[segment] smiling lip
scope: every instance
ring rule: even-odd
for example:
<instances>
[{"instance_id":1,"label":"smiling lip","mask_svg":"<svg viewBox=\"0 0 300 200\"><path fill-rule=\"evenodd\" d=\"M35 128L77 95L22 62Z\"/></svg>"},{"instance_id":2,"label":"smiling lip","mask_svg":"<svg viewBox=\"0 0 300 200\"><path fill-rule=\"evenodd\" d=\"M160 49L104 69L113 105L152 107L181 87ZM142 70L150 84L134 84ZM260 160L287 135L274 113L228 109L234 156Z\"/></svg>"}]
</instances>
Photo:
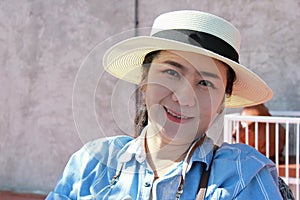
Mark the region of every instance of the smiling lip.
<instances>
[{"instance_id":1,"label":"smiling lip","mask_svg":"<svg viewBox=\"0 0 300 200\"><path fill-rule=\"evenodd\" d=\"M178 123L184 123L188 121L191 117L187 117L189 116L182 115L165 107L164 106L167 116L167 118L171 121Z\"/></svg>"}]
</instances>

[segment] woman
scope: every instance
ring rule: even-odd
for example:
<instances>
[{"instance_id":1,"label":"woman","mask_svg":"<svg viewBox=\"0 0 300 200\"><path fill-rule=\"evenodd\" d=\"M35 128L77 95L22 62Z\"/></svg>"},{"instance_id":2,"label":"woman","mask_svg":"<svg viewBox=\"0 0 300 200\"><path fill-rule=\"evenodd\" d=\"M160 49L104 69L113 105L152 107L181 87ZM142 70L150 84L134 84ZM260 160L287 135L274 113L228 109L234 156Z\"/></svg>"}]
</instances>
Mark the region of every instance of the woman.
<instances>
[{"instance_id":1,"label":"woman","mask_svg":"<svg viewBox=\"0 0 300 200\"><path fill-rule=\"evenodd\" d=\"M226 107L243 107L268 101L272 96L272 91L263 81L252 72L238 63L238 55L240 40L238 30L231 24L223 19L213 15L197 11L176 11L161 15L154 22L152 29L151 36L135 37L121 42L109 49L104 57L104 66L108 72L121 79L140 84L140 89L144 97L136 121L137 138L126 136L120 136L100 139L90 142L72 156L67 165L62 176L53 192L49 194L47 199L205 199L282 199L278 187L277 172L273 163L268 159L249 146L241 144L223 144L216 150L213 141L205 135L207 131Z\"/></svg>"}]
</instances>

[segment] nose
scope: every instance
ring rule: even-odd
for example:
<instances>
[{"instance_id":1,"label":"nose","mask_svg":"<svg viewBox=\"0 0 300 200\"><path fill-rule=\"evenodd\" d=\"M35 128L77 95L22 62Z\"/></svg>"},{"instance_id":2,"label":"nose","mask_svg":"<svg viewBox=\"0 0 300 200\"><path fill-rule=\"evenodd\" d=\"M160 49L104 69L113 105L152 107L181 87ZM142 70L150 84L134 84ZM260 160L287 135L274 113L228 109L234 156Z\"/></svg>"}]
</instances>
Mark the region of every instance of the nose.
<instances>
[{"instance_id":1,"label":"nose","mask_svg":"<svg viewBox=\"0 0 300 200\"><path fill-rule=\"evenodd\" d=\"M182 106L194 106L195 104L196 99L196 95L194 90L191 85L192 84L186 83L181 85L174 90L172 94L172 100L177 102Z\"/></svg>"}]
</instances>

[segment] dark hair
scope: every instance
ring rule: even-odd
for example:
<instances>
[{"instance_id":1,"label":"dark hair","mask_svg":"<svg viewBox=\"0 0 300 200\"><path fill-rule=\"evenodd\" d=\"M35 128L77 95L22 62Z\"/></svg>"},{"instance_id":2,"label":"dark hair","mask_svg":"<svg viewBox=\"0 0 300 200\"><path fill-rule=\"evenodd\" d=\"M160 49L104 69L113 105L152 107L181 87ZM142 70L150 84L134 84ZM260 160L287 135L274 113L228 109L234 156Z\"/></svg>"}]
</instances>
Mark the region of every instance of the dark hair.
<instances>
[{"instance_id":1,"label":"dark hair","mask_svg":"<svg viewBox=\"0 0 300 200\"><path fill-rule=\"evenodd\" d=\"M141 135L140 134L143 129L148 123L148 114L145 101L142 97L141 92L140 92L138 96L138 110L134 121L135 129L135 136ZM141 82L143 82L147 77L150 67L151 64L154 58L155 58L159 55L160 51L158 50L159 51L154 51L149 53L146 55L142 64L142 71Z\"/></svg>"},{"instance_id":2,"label":"dark hair","mask_svg":"<svg viewBox=\"0 0 300 200\"><path fill-rule=\"evenodd\" d=\"M138 110L134 121L135 125L135 135L138 136L146 125L147 125L148 121L148 115L146 105L144 101L141 97L141 95L139 95L138 106ZM153 59L157 57L161 51L162 50L158 50L149 53L146 55L142 64L142 73L141 82L143 82L146 78L148 74ZM227 70L227 81L225 90L225 94L227 98L231 96L232 92L233 85L236 76L234 71L228 64L224 63L223 63L225 66Z\"/></svg>"}]
</instances>

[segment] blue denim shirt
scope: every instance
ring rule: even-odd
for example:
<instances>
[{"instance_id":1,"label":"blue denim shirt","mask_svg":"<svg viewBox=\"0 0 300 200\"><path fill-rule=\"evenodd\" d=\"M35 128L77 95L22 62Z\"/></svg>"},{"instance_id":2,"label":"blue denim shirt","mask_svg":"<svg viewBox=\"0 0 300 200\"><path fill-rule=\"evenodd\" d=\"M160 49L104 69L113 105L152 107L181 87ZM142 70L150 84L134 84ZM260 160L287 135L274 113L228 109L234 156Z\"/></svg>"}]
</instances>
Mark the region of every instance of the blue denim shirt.
<instances>
[{"instance_id":1,"label":"blue denim shirt","mask_svg":"<svg viewBox=\"0 0 300 200\"><path fill-rule=\"evenodd\" d=\"M71 157L54 191L48 194L47 199L109 199L113 200L146 199L153 199L174 200L180 182L183 166L183 162L164 176L154 181L154 174L147 162L143 142L145 141L139 137L135 139L128 136L118 136L114 137L99 139L88 143ZM212 166L205 199L254 199L258 200L265 199L271 199L273 200L282 199L277 184L277 171L275 165L268 159L251 147L243 144L228 144L224 143L218 150L215 155ZM195 199L197 193L199 181L202 174L203 162L208 166L212 158L213 141L207 138L204 143L195 150L188 165L183 192L180 199L185 200ZM120 176L114 181L114 177L118 171L120 171Z\"/></svg>"}]
</instances>

